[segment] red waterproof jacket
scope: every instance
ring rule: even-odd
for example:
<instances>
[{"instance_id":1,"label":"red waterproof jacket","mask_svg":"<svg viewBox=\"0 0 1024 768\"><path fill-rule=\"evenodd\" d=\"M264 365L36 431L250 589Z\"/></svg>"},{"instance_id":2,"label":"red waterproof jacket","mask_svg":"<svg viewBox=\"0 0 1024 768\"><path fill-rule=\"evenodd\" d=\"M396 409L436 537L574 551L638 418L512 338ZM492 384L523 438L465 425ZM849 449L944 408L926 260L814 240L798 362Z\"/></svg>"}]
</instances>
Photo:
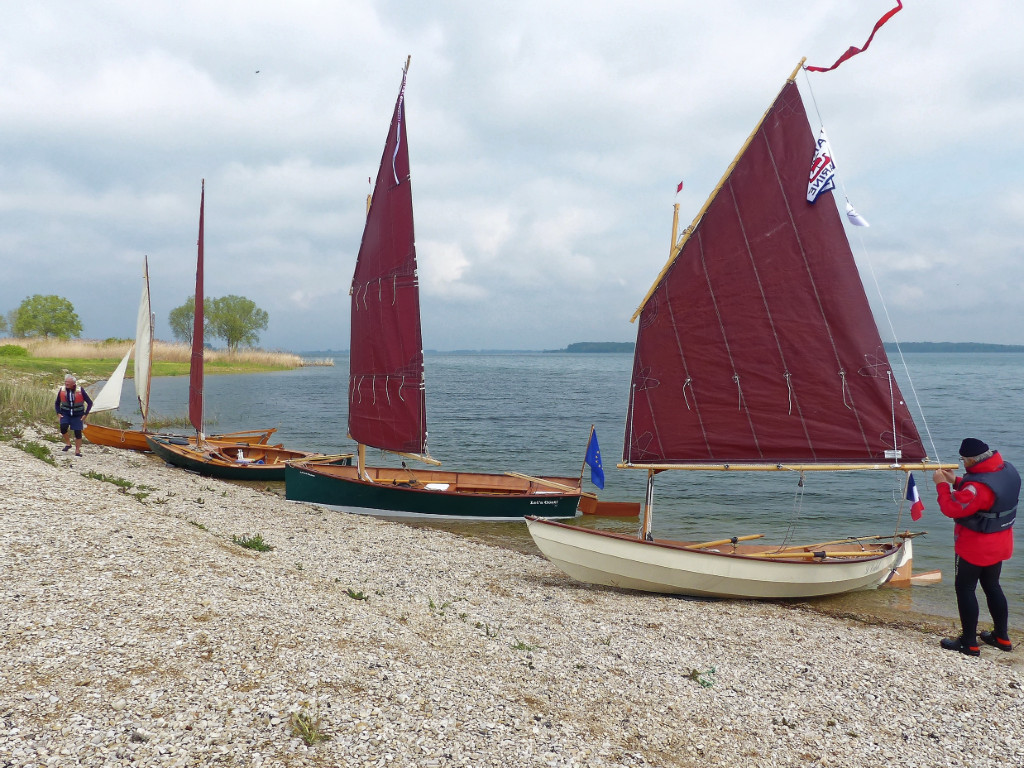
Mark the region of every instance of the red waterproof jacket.
<instances>
[{"instance_id":1,"label":"red waterproof jacket","mask_svg":"<svg viewBox=\"0 0 1024 768\"><path fill-rule=\"evenodd\" d=\"M1013 553L1013 529L992 533L979 533L957 523L954 528L955 553L973 565L983 567L1010 559ZM967 481L957 476L952 487L947 483L939 483L937 487L938 503L942 514L955 520L968 517L977 512L990 510L996 499L994 492L982 483ZM970 473L982 474L999 470L1005 462L996 451L991 457L973 466Z\"/></svg>"}]
</instances>

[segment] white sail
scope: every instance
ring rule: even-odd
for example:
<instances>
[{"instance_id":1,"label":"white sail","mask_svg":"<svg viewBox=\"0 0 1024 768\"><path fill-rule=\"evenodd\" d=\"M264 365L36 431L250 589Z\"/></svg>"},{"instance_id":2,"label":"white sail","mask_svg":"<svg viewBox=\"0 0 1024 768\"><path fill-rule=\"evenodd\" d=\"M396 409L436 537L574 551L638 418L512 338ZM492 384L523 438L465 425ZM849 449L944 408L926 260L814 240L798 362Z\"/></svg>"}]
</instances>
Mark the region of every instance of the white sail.
<instances>
[{"instance_id":1,"label":"white sail","mask_svg":"<svg viewBox=\"0 0 1024 768\"><path fill-rule=\"evenodd\" d=\"M119 408L123 383L128 362L133 347L129 347L128 351L96 397L93 402L92 412L114 410Z\"/></svg>"},{"instance_id":2,"label":"white sail","mask_svg":"<svg viewBox=\"0 0 1024 768\"><path fill-rule=\"evenodd\" d=\"M153 338L153 334L148 271L148 256L144 260L143 283L142 292L139 306L137 322L134 368L134 382L144 426L148 418L149 394L151 375L151 358Z\"/></svg>"}]
</instances>

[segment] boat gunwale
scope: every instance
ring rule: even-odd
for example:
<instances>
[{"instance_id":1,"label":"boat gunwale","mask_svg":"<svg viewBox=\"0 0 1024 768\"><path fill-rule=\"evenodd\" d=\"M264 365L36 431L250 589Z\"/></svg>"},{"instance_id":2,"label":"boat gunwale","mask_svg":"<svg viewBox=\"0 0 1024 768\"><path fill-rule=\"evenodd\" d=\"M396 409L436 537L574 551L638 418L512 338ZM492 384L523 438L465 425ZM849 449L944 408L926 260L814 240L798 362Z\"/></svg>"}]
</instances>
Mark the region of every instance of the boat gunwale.
<instances>
[{"instance_id":1,"label":"boat gunwale","mask_svg":"<svg viewBox=\"0 0 1024 768\"><path fill-rule=\"evenodd\" d=\"M307 463L302 459L285 462L293 469L310 473L326 479L354 483L366 487L420 493L424 494L481 497L529 497L534 496L548 498L578 497L583 494L582 488L571 490L560 490L555 488L531 491L530 487L534 482L513 476L494 473L441 470L418 470L422 473L443 474L466 478L500 478L505 481L518 480L526 485L517 488L514 484L505 489L497 487L492 491L452 489L431 489L426 487L426 483L419 482L415 485L389 481L369 481L356 475L352 477L339 477L337 473L330 471L332 467L343 469L346 475L356 469L351 465L321 464L313 457L314 461ZM579 483L578 478L544 476L536 479ZM397 468L371 467L366 469L401 471ZM456 486L461 483L457 480L447 481Z\"/></svg>"},{"instance_id":2,"label":"boat gunwale","mask_svg":"<svg viewBox=\"0 0 1024 768\"><path fill-rule=\"evenodd\" d=\"M633 543L701 555L709 555L765 563L800 566L836 565L867 562L889 557L904 547L904 542L886 545L892 547L887 551L864 556L836 559L824 559L814 558L806 560L799 560L791 558L774 558L766 556L745 555L740 553L715 551L706 549L697 549L678 542L660 539L649 540L641 539L629 534L586 528L530 515L525 517L528 526L535 522L568 529L586 535L595 535L629 543Z\"/></svg>"},{"instance_id":3,"label":"boat gunwale","mask_svg":"<svg viewBox=\"0 0 1024 768\"><path fill-rule=\"evenodd\" d=\"M83 431L83 436L93 445L126 449L144 452L153 452L146 440L147 436L169 439L192 439L178 434L92 424L86 422ZM264 429L244 430L207 436L206 441L216 443L240 443L254 446L267 445L271 435L277 431L277 427ZM246 443L245 438L259 438L256 442Z\"/></svg>"}]
</instances>

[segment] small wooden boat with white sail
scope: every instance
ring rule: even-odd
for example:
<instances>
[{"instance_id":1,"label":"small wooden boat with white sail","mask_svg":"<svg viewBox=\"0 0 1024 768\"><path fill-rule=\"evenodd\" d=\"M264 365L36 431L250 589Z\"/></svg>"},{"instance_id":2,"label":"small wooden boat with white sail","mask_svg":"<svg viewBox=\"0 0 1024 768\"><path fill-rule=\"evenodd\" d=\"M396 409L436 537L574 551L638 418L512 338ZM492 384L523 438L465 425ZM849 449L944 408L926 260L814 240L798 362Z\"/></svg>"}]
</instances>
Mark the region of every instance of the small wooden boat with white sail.
<instances>
[{"instance_id":1,"label":"small wooden boat with white sail","mask_svg":"<svg viewBox=\"0 0 1024 768\"><path fill-rule=\"evenodd\" d=\"M291 462L286 471L286 498L355 512L379 515L506 519L521 520L526 515L567 518L575 517L582 495L580 477L535 477L513 472L503 474L452 472L429 469L366 467L365 448L369 446L437 467L427 448L424 365L408 145L404 103L407 61L367 216L351 288L350 371L348 390L348 433L358 443L357 466L340 466L315 460Z\"/></svg>"},{"instance_id":2,"label":"small wooden boat with white sail","mask_svg":"<svg viewBox=\"0 0 1024 768\"><path fill-rule=\"evenodd\" d=\"M912 535L894 526L892 535L828 541L804 547L762 544L759 534L688 543L653 538L654 476L670 470L703 472L696 481L704 492L729 471L789 472L802 483L808 473L882 470L906 473L946 466L928 459L921 437L896 382L866 298L832 193L827 191L808 203L808 178L817 147L795 80L797 67L691 225L677 240L674 223L670 259L634 316L638 326L621 468L646 470L648 478L642 524L635 537L528 518L529 531L542 554L579 581L646 591L732 598L805 598L875 587L910 568Z\"/></svg>"},{"instance_id":3,"label":"small wooden boat with white sail","mask_svg":"<svg viewBox=\"0 0 1024 768\"><path fill-rule=\"evenodd\" d=\"M120 406L121 396L129 358L134 349L133 381L142 418L142 429L129 429L86 423L83 433L86 439L93 444L139 451L150 451L146 437L153 435L176 439L183 439L178 435L152 432L148 429L149 399L152 375L153 326L151 309L148 258L144 256L142 292L139 305L135 341L94 400L92 412L115 410ZM208 440L241 443L265 444L276 428L257 430L247 430L210 436Z\"/></svg>"}]
</instances>

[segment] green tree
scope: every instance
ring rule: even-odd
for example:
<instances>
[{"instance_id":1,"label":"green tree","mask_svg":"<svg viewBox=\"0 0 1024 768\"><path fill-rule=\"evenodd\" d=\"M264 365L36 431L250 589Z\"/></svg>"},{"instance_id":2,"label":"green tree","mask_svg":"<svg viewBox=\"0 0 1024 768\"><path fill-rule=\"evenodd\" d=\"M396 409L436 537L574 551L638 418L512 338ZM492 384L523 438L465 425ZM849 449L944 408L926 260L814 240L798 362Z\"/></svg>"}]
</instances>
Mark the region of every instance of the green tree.
<instances>
[{"instance_id":1,"label":"green tree","mask_svg":"<svg viewBox=\"0 0 1024 768\"><path fill-rule=\"evenodd\" d=\"M8 322L6 317L0 314L0 333L6 333L8 329Z\"/></svg>"},{"instance_id":2,"label":"green tree","mask_svg":"<svg viewBox=\"0 0 1024 768\"><path fill-rule=\"evenodd\" d=\"M259 336L258 331L266 330L269 320L268 313L256 306L254 302L242 296L229 295L221 298L211 298L205 303L206 310L205 314L211 334L224 339L229 349L235 351L240 345L253 346L258 342Z\"/></svg>"},{"instance_id":3,"label":"green tree","mask_svg":"<svg viewBox=\"0 0 1024 768\"><path fill-rule=\"evenodd\" d=\"M188 344L192 343L194 319L195 296L193 293L184 304L170 311L168 318L171 331L175 338ZM204 329L209 332L209 322L207 318L204 322ZM204 314L209 305L208 299L204 303Z\"/></svg>"},{"instance_id":4,"label":"green tree","mask_svg":"<svg viewBox=\"0 0 1024 768\"><path fill-rule=\"evenodd\" d=\"M37 294L25 299L16 310L11 329L13 335L18 337L39 336L46 338L53 336L63 339L81 336L82 326L71 302L64 298L54 295L41 295Z\"/></svg>"}]
</instances>

